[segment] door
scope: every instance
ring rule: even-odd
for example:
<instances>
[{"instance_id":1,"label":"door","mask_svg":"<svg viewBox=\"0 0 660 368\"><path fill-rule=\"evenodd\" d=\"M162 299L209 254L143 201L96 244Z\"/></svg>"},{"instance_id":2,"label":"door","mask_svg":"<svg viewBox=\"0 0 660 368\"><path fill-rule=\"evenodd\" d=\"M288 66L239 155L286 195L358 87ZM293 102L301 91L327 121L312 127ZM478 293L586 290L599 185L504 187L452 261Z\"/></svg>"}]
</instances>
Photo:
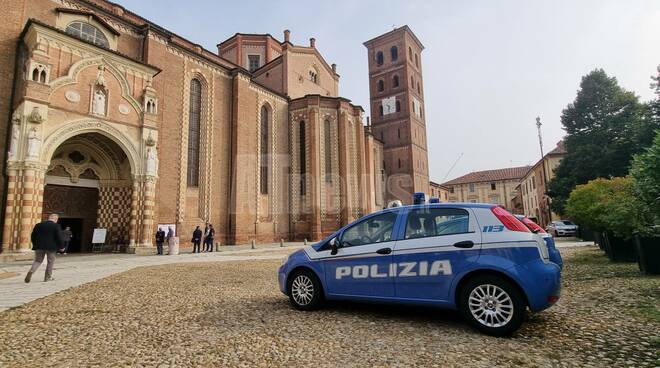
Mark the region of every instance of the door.
<instances>
[{"instance_id":1,"label":"door","mask_svg":"<svg viewBox=\"0 0 660 368\"><path fill-rule=\"evenodd\" d=\"M481 246L481 236L473 213L468 209L439 207L413 209L408 212L405 221L405 231L401 240L397 241L393 253L393 262L397 264L398 270L395 280L395 293L397 298L443 301L448 299L449 292L455 275L478 258Z\"/></svg>"},{"instance_id":2,"label":"door","mask_svg":"<svg viewBox=\"0 0 660 368\"><path fill-rule=\"evenodd\" d=\"M63 231L68 227L72 233L72 237L69 245L68 252L71 253L78 253L84 251L82 240L83 236L83 219L75 218L59 218L58 223Z\"/></svg>"},{"instance_id":3,"label":"door","mask_svg":"<svg viewBox=\"0 0 660 368\"><path fill-rule=\"evenodd\" d=\"M389 269L392 257L391 253L394 247L393 234L399 211L391 211L371 216L354 224L343 231L338 237L338 250L336 255L329 255L323 261L324 265L327 293L333 295L375 297L394 297L394 285L393 278L389 276Z\"/></svg>"}]
</instances>

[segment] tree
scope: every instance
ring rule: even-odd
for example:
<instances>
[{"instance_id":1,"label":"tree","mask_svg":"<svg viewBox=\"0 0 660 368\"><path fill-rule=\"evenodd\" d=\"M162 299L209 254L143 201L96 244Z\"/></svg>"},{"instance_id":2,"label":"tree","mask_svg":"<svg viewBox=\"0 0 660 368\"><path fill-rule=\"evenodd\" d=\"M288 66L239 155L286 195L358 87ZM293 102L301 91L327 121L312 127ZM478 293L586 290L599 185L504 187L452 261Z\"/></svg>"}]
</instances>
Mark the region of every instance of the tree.
<instances>
[{"instance_id":1,"label":"tree","mask_svg":"<svg viewBox=\"0 0 660 368\"><path fill-rule=\"evenodd\" d=\"M641 103L635 94L620 88L615 77L610 77L600 68L583 77L575 101L567 106L562 113L561 120L563 127L567 134L564 140L567 152L555 172L555 177L550 181L548 193L553 199L552 208L556 213L564 213L566 201L575 186L600 177L627 176L632 156L650 144L648 134L652 129L654 124L650 107Z\"/></svg>"},{"instance_id":2,"label":"tree","mask_svg":"<svg viewBox=\"0 0 660 368\"><path fill-rule=\"evenodd\" d=\"M660 130L658 130L652 146L647 149L644 153L635 156L631 169L631 176L633 180L633 188L636 197L643 206L639 214L648 218L648 222L653 224L660 225Z\"/></svg>"},{"instance_id":3,"label":"tree","mask_svg":"<svg viewBox=\"0 0 660 368\"><path fill-rule=\"evenodd\" d=\"M634 196L633 181L628 177L616 177L611 179L600 178L590 181L586 184L578 185L571 193L566 203L566 213L576 222L591 229L601 231L611 231L616 237L629 238L642 227L639 215L639 203Z\"/></svg>"}]
</instances>

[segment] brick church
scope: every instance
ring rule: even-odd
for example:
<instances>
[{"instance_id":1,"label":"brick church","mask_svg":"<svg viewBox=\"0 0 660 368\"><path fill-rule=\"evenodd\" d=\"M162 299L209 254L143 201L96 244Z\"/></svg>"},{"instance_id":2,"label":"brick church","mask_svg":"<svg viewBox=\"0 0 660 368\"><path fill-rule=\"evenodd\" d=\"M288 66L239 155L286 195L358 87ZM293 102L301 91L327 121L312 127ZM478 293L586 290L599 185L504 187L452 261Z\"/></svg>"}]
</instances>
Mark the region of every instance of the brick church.
<instances>
[{"instance_id":1,"label":"brick church","mask_svg":"<svg viewBox=\"0 0 660 368\"><path fill-rule=\"evenodd\" d=\"M8 0L3 3L4 20L0 25L0 138L5 144L0 154L4 165L0 186L2 197L2 253L17 253L29 251L32 226L52 212L59 213L61 225L71 227L77 251L90 251L93 228L107 229L106 243L124 245L129 252L150 250L157 225L173 226L185 244L196 225L214 224L217 243L226 244L288 240L317 239L397 198L409 203L412 191L428 192L428 173L420 56L423 46L406 25L366 42L369 61L372 124L365 125L364 110L338 94L340 77L336 65L328 62L319 52L312 37L307 45L292 45L288 29L280 40L268 34L236 34L217 45L217 51L210 51L108 0Z\"/></svg>"}]
</instances>

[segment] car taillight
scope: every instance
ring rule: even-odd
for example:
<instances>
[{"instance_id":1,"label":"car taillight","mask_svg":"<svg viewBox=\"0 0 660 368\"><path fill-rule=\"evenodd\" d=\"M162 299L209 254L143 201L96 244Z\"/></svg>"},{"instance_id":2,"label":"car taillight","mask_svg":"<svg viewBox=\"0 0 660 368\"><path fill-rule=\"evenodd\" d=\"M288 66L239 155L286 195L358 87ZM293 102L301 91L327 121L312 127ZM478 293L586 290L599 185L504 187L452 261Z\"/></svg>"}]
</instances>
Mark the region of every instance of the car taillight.
<instances>
[{"instance_id":1,"label":"car taillight","mask_svg":"<svg viewBox=\"0 0 660 368\"><path fill-rule=\"evenodd\" d=\"M538 233L546 233L546 231L537 224L528 218L526 217L522 219L522 221L526 226L532 230L537 232Z\"/></svg>"},{"instance_id":2,"label":"car taillight","mask_svg":"<svg viewBox=\"0 0 660 368\"><path fill-rule=\"evenodd\" d=\"M506 210L503 208L495 206L490 209L493 213L501 222L506 228L512 231L525 232L531 232L521 221L516 218Z\"/></svg>"}]
</instances>

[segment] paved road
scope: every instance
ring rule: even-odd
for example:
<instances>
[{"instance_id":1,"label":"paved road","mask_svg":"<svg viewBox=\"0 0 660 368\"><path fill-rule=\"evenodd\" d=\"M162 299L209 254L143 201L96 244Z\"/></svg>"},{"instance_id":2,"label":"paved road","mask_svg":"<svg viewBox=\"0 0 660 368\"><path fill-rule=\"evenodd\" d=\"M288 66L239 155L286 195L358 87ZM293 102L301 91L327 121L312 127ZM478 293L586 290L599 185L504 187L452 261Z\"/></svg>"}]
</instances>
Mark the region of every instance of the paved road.
<instances>
[{"instance_id":1,"label":"paved road","mask_svg":"<svg viewBox=\"0 0 660 368\"><path fill-rule=\"evenodd\" d=\"M238 246L219 252L195 254L186 253L175 256L141 256L122 254L76 255L57 256L53 275L56 281L50 282L42 282L46 264L42 264L29 284L24 283L24 277L32 263L28 261L21 261L0 264L0 271L11 277L0 278L0 312L58 292L138 267L178 263L220 262L228 261L278 259L284 256L283 250L291 251L303 247L302 243L285 243L286 247L282 248L275 244L261 245L253 250L249 246ZM268 252L274 252L270 255L263 255ZM252 256L251 253L260 253Z\"/></svg>"}]
</instances>

